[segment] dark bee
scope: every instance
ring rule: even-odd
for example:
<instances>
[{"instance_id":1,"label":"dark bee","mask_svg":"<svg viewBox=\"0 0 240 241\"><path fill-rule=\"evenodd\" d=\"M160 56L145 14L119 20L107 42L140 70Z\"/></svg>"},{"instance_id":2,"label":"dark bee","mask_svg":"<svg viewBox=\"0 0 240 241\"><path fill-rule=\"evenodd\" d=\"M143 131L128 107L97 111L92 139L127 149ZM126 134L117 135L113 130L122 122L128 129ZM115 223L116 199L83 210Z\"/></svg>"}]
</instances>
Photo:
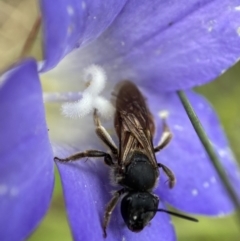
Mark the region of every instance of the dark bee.
<instances>
[{"instance_id":1,"label":"dark bee","mask_svg":"<svg viewBox=\"0 0 240 241\"><path fill-rule=\"evenodd\" d=\"M122 186L123 188L114 192L113 196L106 207L103 223L103 230L105 238L106 236L106 229L110 220L112 212L116 206L120 198L122 198L121 205L121 213L125 223L130 230L134 232L139 232L150 222L155 215L157 211L164 212L193 221L197 221L196 219L180 214L161 209L158 209L159 200L158 196L154 195L152 192L158 181L159 177L159 168L163 169L169 179L169 188L173 188L175 183L175 177L172 171L168 167L156 161L155 153L161 150L170 142L172 135L166 123L166 119L163 119L163 133L158 146L154 147L152 139L155 129L154 121L143 96L135 84L129 81L124 81L118 87L115 105L116 109L114 121L115 130L119 139L119 147L118 149L111 137L106 130L101 124L96 109L94 112L94 121L96 128L96 132L100 139L111 149L111 155L105 152L97 150L88 150L63 159L56 157L53 159L63 162L73 161L85 157L104 157L104 162L112 168L114 182Z\"/></svg>"}]
</instances>

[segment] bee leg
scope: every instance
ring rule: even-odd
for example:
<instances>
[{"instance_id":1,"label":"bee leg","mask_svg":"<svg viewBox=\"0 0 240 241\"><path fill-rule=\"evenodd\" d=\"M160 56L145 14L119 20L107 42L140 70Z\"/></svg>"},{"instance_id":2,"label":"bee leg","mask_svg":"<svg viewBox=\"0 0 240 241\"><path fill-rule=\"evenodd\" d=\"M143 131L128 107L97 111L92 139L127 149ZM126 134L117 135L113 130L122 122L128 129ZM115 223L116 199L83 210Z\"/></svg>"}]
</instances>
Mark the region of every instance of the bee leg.
<instances>
[{"instance_id":1,"label":"bee leg","mask_svg":"<svg viewBox=\"0 0 240 241\"><path fill-rule=\"evenodd\" d=\"M118 155L118 151L117 147L114 142L113 140L107 131L101 124L99 117L97 114L97 109L94 110L93 118L94 116L94 121L96 128L96 133L101 140L109 147L113 155L116 156Z\"/></svg>"},{"instance_id":2,"label":"bee leg","mask_svg":"<svg viewBox=\"0 0 240 241\"><path fill-rule=\"evenodd\" d=\"M157 163L158 167L163 169L163 170L168 177L169 179L169 188L173 188L176 182L176 179L174 174L169 168L164 165L160 163Z\"/></svg>"},{"instance_id":3,"label":"bee leg","mask_svg":"<svg viewBox=\"0 0 240 241\"><path fill-rule=\"evenodd\" d=\"M115 208L119 200L119 199L124 192L125 194L125 190L124 188L119 190L115 192L114 191L113 197L111 199L108 203L105 210L103 224L102 229L103 227L103 235L105 239L107 236L107 234L106 229L110 221L110 220L112 213L112 212Z\"/></svg>"},{"instance_id":4,"label":"bee leg","mask_svg":"<svg viewBox=\"0 0 240 241\"><path fill-rule=\"evenodd\" d=\"M163 132L160 140L158 145L154 148L154 152L157 152L161 150L165 147L166 147L169 142L170 142L172 138L172 134L166 122L166 119L165 118L161 119L163 120Z\"/></svg>"},{"instance_id":5,"label":"bee leg","mask_svg":"<svg viewBox=\"0 0 240 241\"><path fill-rule=\"evenodd\" d=\"M77 160L86 157L104 157L104 161L106 165L110 166L114 165L113 160L112 162L112 157L107 153L101 151L95 150L88 150L84 152L77 153L73 155L63 159L56 157L54 157L54 159L55 161L64 162L76 161Z\"/></svg>"}]
</instances>

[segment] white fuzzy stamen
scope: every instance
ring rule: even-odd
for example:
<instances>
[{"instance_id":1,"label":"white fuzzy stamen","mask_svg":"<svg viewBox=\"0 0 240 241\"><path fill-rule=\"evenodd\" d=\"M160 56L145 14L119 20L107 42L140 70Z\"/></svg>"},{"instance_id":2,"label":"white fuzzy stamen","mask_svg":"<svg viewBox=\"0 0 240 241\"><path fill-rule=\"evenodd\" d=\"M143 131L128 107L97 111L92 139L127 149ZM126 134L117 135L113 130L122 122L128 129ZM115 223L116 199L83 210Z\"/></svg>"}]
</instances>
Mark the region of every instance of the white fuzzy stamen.
<instances>
[{"instance_id":1,"label":"white fuzzy stamen","mask_svg":"<svg viewBox=\"0 0 240 241\"><path fill-rule=\"evenodd\" d=\"M105 72L103 68L99 66L95 65L92 65L85 69L84 74L84 81L88 84L89 84L87 88L84 90L88 93L93 95L97 95L101 93L105 87L107 77Z\"/></svg>"},{"instance_id":2,"label":"white fuzzy stamen","mask_svg":"<svg viewBox=\"0 0 240 241\"><path fill-rule=\"evenodd\" d=\"M84 93L81 99L75 102L71 102L65 103L62 105L62 113L65 117L74 118L72 119L80 118L90 113L92 109L92 106L93 98L90 94L86 93Z\"/></svg>"},{"instance_id":3,"label":"white fuzzy stamen","mask_svg":"<svg viewBox=\"0 0 240 241\"><path fill-rule=\"evenodd\" d=\"M83 91L81 99L75 102L70 103L66 103L62 105L62 114L67 117L72 118L80 118L90 113L96 108L101 116L107 119L113 116L114 108L110 102L110 101L99 95L105 87L106 83L106 75L104 70L100 66L92 65L85 69L84 74L84 80L87 84L87 88Z\"/></svg>"},{"instance_id":4,"label":"white fuzzy stamen","mask_svg":"<svg viewBox=\"0 0 240 241\"><path fill-rule=\"evenodd\" d=\"M95 100L94 105L95 108L99 110L99 112L103 117L108 118L112 117L114 112L114 108L112 104L106 99L102 97L98 96Z\"/></svg>"}]
</instances>

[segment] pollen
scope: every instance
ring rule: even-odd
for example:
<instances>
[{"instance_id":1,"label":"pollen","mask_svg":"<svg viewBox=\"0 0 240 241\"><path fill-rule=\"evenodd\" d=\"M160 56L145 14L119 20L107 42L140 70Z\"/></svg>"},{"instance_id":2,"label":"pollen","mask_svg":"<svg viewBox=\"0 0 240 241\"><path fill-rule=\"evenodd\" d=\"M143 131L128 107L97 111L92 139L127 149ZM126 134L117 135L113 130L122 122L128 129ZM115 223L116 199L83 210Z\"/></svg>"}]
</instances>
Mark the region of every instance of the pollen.
<instances>
[{"instance_id":1,"label":"pollen","mask_svg":"<svg viewBox=\"0 0 240 241\"><path fill-rule=\"evenodd\" d=\"M106 119L112 117L114 112L114 108L110 101L100 95L104 89L106 85L106 81L107 77L105 72L103 68L97 65L91 65L84 70L83 79L84 77L85 87L86 87L82 93L81 99L74 102L70 102L62 104L62 114L67 117L75 119L77 118L81 118L93 112L94 109L96 108L101 116Z\"/></svg>"}]
</instances>

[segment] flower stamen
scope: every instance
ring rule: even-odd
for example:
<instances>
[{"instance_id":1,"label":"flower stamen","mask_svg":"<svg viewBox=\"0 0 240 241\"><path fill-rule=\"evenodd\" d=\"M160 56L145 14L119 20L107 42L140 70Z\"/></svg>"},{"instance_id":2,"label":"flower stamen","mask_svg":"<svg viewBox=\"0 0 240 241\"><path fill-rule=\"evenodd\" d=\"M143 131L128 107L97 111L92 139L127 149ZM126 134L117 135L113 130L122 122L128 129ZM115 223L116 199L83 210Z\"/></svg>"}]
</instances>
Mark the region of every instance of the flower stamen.
<instances>
[{"instance_id":1,"label":"flower stamen","mask_svg":"<svg viewBox=\"0 0 240 241\"><path fill-rule=\"evenodd\" d=\"M110 101L99 95L105 88L106 82L107 77L104 69L96 65L92 65L85 69L84 74L84 80L86 83L86 88L83 92L80 100L74 102L64 103L62 106L62 114L67 117L72 118L80 118L84 116L89 114L96 108L101 116L107 119L113 116L114 108L110 102Z\"/></svg>"}]
</instances>

